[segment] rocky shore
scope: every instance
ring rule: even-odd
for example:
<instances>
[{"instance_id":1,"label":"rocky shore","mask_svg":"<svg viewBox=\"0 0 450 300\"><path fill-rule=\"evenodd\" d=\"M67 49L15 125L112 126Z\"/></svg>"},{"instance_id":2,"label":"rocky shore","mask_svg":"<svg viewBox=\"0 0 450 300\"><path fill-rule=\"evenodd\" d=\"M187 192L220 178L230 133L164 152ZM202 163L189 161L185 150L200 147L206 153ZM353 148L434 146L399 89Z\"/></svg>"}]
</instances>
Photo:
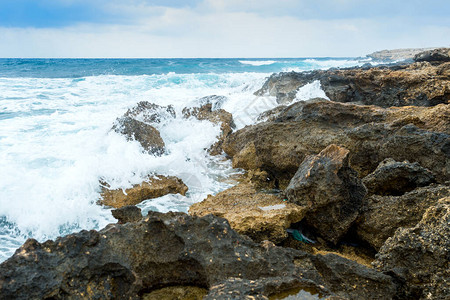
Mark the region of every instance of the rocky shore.
<instances>
[{"instance_id":1,"label":"rocky shore","mask_svg":"<svg viewBox=\"0 0 450 300\"><path fill-rule=\"evenodd\" d=\"M256 95L273 95L281 105L273 110L262 112L258 123L236 130L232 115L220 107L224 97L216 96L204 97L200 107L183 109L183 118L195 118L219 124L221 130L216 143L207 151L212 155L223 155L232 161L233 167L246 170L237 185L191 206L188 214L150 212L145 217L135 205L144 200L172 193L186 194L187 186L177 177L150 174L147 180L124 191L111 189L100 180L102 194L98 204L117 208L111 212L118 222L98 231L84 231L41 243L31 238L10 258L0 265L0 299L285 299L434 299L449 299L450 288L450 49L435 49L415 54L412 64L272 74ZM154 124L177 116L172 108L141 101L117 120L110 129L140 143L144 152L157 156L165 155L165 144ZM318 80L329 99L297 100L296 95L299 88Z\"/></svg>"}]
</instances>

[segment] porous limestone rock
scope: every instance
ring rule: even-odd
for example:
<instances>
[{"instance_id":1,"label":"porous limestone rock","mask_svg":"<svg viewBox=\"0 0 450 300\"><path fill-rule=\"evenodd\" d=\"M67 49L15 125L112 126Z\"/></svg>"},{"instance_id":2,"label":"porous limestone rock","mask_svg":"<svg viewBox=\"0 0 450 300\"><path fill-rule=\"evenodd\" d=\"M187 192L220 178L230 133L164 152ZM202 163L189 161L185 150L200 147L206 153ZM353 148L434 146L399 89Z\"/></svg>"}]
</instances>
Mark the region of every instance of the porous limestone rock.
<instances>
[{"instance_id":1,"label":"porous limestone rock","mask_svg":"<svg viewBox=\"0 0 450 300\"><path fill-rule=\"evenodd\" d=\"M409 163L408 161L398 162L391 158L387 158L380 163L374 172L366 176L363 180L364 185L367 187L369 194L386 195L401 195L418 187L426 186L436 181L435 180L434 175L427 169L420 166L417 162L413 163Z\"/></svg>"},{"instance_id":2,"label":"porous limestone rock","mask_svg":"<svg viewBox=\"0 0 450 300\"><path fill-rule=\"evenodd\" d=\"M396 231L393 237L389 238L381 248L376 260L373 264L378 270L391 273L405 281L411 299L448 299L450 291L450 197L440 199L438 203L427 210L418 224L412 228L401 228Z\"/></svg>"},{"instance_id":3,"label":"porous limestone rock","mask_svg":"<svg viewBox=\"0 0 450 300\"><path fill-rule=\"evenodd\" d=\"M249 182L243 182L233 187L221 192L214 196L210 195L204 200L198 203L193 204L189 210L189 214L197 216L204 216L210 214L225 218L230 222L231 227L239 233L247 235L257 242L268 240L277 243L281 241L287 237L286 229L293 223L301 221L305 214L305 209L299 206L284 201L277 195L259 192L255 189L254 185Z\"/></svg>"},{"instance_id":4,"label":"porous limestone rock","mask_svg":"<svg viewBox=\"0 0 450 300\"><path fill-rule=\"evenodd\" d=\"M169 194L174 194L178 193L182 195L186 194L188 187L179 178L172 176L155 175L148 178L148 180L142 182L141 184L137 184L130 188L123 191L123 189L117 189L111 190L106 186L102 187L101 200L99 200L99 204L110 206L118 208L128 205L135 205L145 200L156 198Z\"/></svg>"},{"instance_id":5,"label":"porous limestone rock","mask_svg":"<svg viewBox=\"0 0 450 300\"><path fill-rule=\"evenodd\" d=\"M373 195L367 198L366 204L360 218L358 220L356 227L356 231L359 237L366 241L373 247L378 250L389 237L393 236L396 230L401 227L409 228L414 226L421 220L424 213L428 208L436 204L438 200L444 197L450 196L450 183L445 184L435 184L425 187L421 187L400 196L385 196Z\"/></svg>"},{"instance_id":6,"label":"porous limestone rock","mask_svg":"<svg viewBox=\"0 0 450 300\"><path fill-rule=\"evenodd\" d=\"M336 244L339 240L348 230L359 215L363 205L363 201L367 191L354 170L350 168L348 163L349 155L349 151L342 147L332 144L323 150L317 155L307 156L298 169L285 191L288 201L303 207L307 209L305 220L312 227L325 239Z\"/></svg>"}]
</instances>

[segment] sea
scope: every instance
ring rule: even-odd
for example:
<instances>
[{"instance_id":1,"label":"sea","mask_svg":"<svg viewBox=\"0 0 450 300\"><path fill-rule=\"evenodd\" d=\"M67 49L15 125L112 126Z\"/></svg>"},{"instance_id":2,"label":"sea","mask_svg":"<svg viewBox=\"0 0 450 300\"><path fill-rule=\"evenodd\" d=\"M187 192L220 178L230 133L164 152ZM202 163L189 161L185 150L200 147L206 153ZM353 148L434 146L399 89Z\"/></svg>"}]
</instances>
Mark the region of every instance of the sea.
<instances>
[{"instance_id":1,"label":"sea","mask_svg":"<svg viewBox=\"0 0 450 300\"><path fill-rule=\"evenodd\" d=\"M0 59L0 262L5 260L30 237L42 242L85 229L99 229L115 221L111 215L111 209L97 204L101 189L99 181L104 181L114 188L125 189L143 181L150 174L168 175L180 177L190 189L185 196L178 194L147 200L138 205L145 213L150 210L163 212L172 211L186 212L191 204L201 201L209 194L215 194L234 184L232 178L243 170L233 169L229 160L222 156L212 157L205 151L216 139L220 132L219 126L192 118L184 119L181 114L182 108L200 106L203 97L213 95L224 96L221 107L233 114L237 129L253 124L260 113L278 105L273 97L253 95L272 73L357 66L368 62L367 58L298 58L234 59ZM115 120L140 101L147 101L161 105L173 105L178 117L155 124L166 144L166 154L158 157L143 152L139 142L129 140L110 129ZM317 81L300 88L294 101L301 101L316 97L326 97Z\"/></svg>"}]
</instances>

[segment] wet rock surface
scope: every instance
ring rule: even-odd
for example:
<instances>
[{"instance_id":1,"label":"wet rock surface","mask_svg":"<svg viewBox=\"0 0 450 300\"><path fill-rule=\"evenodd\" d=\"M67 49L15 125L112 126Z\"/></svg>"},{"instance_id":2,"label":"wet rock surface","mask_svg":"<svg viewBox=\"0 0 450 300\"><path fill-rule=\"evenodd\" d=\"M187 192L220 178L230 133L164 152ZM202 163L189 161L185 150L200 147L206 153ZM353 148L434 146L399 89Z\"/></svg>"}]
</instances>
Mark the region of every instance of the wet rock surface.
<instances>
[{"instance_id":1,"label":"wet rock surface","mask_svg":"<svg viewBox=\"0 0 450 300\"><path fill-rule=\"evenodd\" d=\"M329 295L344 295L354 300L363 295L367 299L392 298L395 294L397 288L391 277L383 274L340 257L320 256L316 257L300 251L278 247L268 244L257 244L233 231L226 220L211 215L201 218L191 217L181 213L151 213L138 223L112 224L100 231L85 231L42 243L30 239L9 259L0 265L0 299L87 298L118 299L138 299L144 295L165 287L181 285L216 290L212 287L225 283L232 278L247 280L273 281L273 278L279 278L281 291L284 283L292 289L292 280L308 283L308 287L314 287ZM272 290L263 292L264 297L276 291ZM251 289L246 292L240 296L250 295ZM225 295L215 299L228 299Z\"/></svg>"},{"instance_id":2,"label":"wet rock surface","mask_svg":"<svg viewBox=\"0 0 450 300\"><path fill-rule=\"evenodd\" d=\"M125 136L128 141L136 140L140 143L144 150L152 154L160 156L165 152L165 144L163 140L160 135L160 132L154 127L150 125L140 121L128 116L125 116L118 118L112 128L112 130Z\"/></svg>"},{"instance_id":3,"label":"wet rock surface","mask_svg":"<svg viewBox=\"0 0 450 300\"><path fill-rule=\"evenodd\" d=\"M410 298L431 299L447 299L450 294L450 225L450 197L440 199L436 205L432 206L426 211L421 220L417 225L411 228L401 228L396 231L394 236L388 239L381 248L374 265L378 269L393 274L406 282L407 292Z\"/></svg>"},{"instance_id":4,"label":"wet rock surface","mask_svg":"<svg viewBox=\"0 0 450 300\"><path fill-rule=\"evenodd\" d=\"M382 161L374 172L366 176L363 180L364 185L368 188L369 194L386 195L401 195L418 187L424 187L436 181L431 171L422 167L417 163L409 163L408 161L398 162L390 158L389 158Z\"/></svg>"},{"instance_id":5,"label":"wet rock surface","mask_svg":"<svg viewBox=\"0 0 450 300\"><path fill-rule=\"evenodd\" d=\"M435 184L425 187L418 188L403 195L399 196L385 196L373 195L367 198L365 207L356 225L356 231L359 236L373 247L378 250L389 237L393 236L396 230L401 227L409 228L415 226L421 219L426 210L437 203L440 198L450 196L450 181L446 184Z\"/></svg>"},{"instance_id":6,"label":"wet rock surface","mask_svg":"<svg viewBox=\"0 0 450 300\"><path fill-rule=\"evenodd\" d=\"M367 192L364 186L354 170L350 168L348 163L349 155L349 151L342 147L332 144L323 150L317 155L307 156L290 182L285 191L288 201L308 209L305 219L310 226L316 229L319 234L328 241L336 244L343 235L347 232L351 225L359 215L363 205L363 200Z\"/></svg>"},{"instance_id":7,"label":"wet rock surface","mask_svg":"<svg viewBox=\"0 0 450 300\"><path fill-rule=\"evenodd\" d=\"M248 182L243 182L214 196L209 195L206 199L201 202L193 204L189 210L190 215L203 216L210 214L225 218L230 222L231 227L239 233L249 236L255 241L260 242L264 240L269 240L277 244L288 236L286 230L293 223L301 221L305 215L306 209L290 203L286 203L281 196L262 192L258 192L254 185Z\"/></svg>"},{"instance_id":8,"label":"wet rock surface","mask_svg":"<svg viewBox=\"0 0 450 300\"><path fill-rule=\"evenodd\" d=\"M368 105L375 105L383 107L416 105L417 106L432 106L442 103L448 103L450 99L450 65L448 61L448 48L441 51L434 50L417 55L418 62L411 64L365 68L361 67L342 69L319 70L299 73L295 72L279 73L271 75L261 89L254 93L259 96L268 95L277 97L277 103L284 104L291 102L295 97L298 90L305 85L314 81L318 80L327 97L332 101L343 102L356 102ZM429 61L435 62L430 65Z\"/></svg>"},{"instance_id":9,"label":"wet rock surface","mask_svg":"<svg viewBox=\"0 0 450 300\"><path fill-rule=\"evenodd\" d=\"M118 208L129 205L135 205L145 200L156 198L169 194L174 194L178 193L182 195L186 194L188 187L179 178L172 176L155 175L155 176L150 177L145 181L140 184L133 185L133 187L128 189L116 189L112 190L107 187L102 187L101 200L99 200L99 204Z\"/></svg>"},{"instance_id":10,"label":"wet rock surface","mask_svg":"<svg viewBox=\"0 0 450 300\"><path fill-rule=\"evenodd\" d=\"M176 118L176 114L174 109L172 105L166 106L162 106L146 101L142 101L137 103L135 107L130 108L124 115L124 116L133 118L142 122L150 124L155 123L159 123L164 120Z\"/></svg>"},{"instance_id":11,"label":"wet rock surface","mask_svg":"<svg viewBox=\"0 0 450 300\"><path fill-rule=\"evenodd\" d=\"M360 177L366 176L377 168L380 162L387 158L403 161L418 162L421 166L430 170L440 183L450 179L450 124L449 119L450 109L448 105L440 105L428 108L424 107L384 108L326 101L309 103L294 103L281 112L275 120L246 127L229 135L223 145L224 152L233 159L233 166L248 170L259 169L266 171L280 182L281 187L286 185L307 155L315 155L331 144L341 145L350 151L349 165L357 171Z\"/></svg>"}]
</instances>

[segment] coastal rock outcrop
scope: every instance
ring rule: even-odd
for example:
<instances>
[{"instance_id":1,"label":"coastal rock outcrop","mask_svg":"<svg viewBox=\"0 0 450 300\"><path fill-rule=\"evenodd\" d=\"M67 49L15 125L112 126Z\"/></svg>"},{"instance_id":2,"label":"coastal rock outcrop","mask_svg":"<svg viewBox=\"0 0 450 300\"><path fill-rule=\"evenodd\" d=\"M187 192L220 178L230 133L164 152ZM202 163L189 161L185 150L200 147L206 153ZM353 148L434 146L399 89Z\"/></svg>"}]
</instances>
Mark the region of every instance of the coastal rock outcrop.
<instances>
[{"instance_id":1,"label":"coastal rock outcrop","mask_svg":"<svg viewBox=\"0 0 450 300\"><path fill-rule=\"evenodd\" d=\"M154 127L150 125L143 122L137 120L129 116L123 116L118 118L112 128L112 130L125 136L128 141L136 140L140 143L144 150L152 154L160 156L165 152L165 144L163 140L160 135L160 132Z\"/></svg>"},{"instance_id":2,"label":"coastal rock outcrop","mask_svg":"<svg viewBox=\"0 0 450 300\"><path fill-rule=\"evenodd\" d=\"M359 176L364 177L375 170L381 161L387 158L402 161L418 162L421 166L430 170L439 183L450 179L450 106L442 104L434 107L418 107L384 108L326 101L307 103L294 103L280 112L275 120L245 127L229 135L222 146L225 153L232 158L234 167L242 168L247 170L260 169L267 172L279 181L280 187L286 186L306 156L315 155L331 144L341 145L350 151L349 165L358 172Z\"/></svg>"},{"instance_id":3,"label":"coastal rock outcrop","mask_svg":"<svg viewBox=\"0 0 450 300\"><path fill-rule=\"evenodd\" d=\"M401 228L396 231L394 236L388 239L381 248L376 260L373 264L376 268L385 272L389 272L405 281L411 298L418 299L447 299L450 294L450 261L449 257L450 253L450 197L440 199L438 203L427 210L418 224L412 228Z\"/></svg>"},{"instance_id":4,"label":"coastal rock outcrop","mask_svg":"<svg viewBox=\"0 0 450 300\"><path fill-rule=\"evenodd\" d=\"M434 63L450 62L450 48L439 48L437 49L432 49L419 53L414 56L414 61L418 62L422 62L424 61Z\"/></svg>"},{"instance_id":5,"label":"coastal rock outcrop","mask_svg":"<svg viewBox=\"0 0 450 300\"><path fill-rule=\"evenodd\" d=\"M110 210L113 216L113 217L117 219L119 224L124 224L130 222L137 222L141 220L142 218L141 209L133 205L126 205L128 206L123 206L117 209Z\"/></svg>"},{"instance_id":6,"label":"coastal rock outcrop","mask_svg":"<svg viewBox=\"0 0 450 300\"><path fill-rule=\"evenodd\" d=\"M339 240L348 230L359 214L363 205L363 200L367 191L355 171L350 168L348 163L349 155L349 151L342 147L332 144L323 150L317 155L307 156L298 169L285 191L287 198L290 202L306 208L307 212L305 219L310 226L316 229L319 234L325 239L336 244Z\"/></svg>"},{"instance_id":7,"label":"coastal rock outcrop","mask_svg":"<svg viewBox=\"0 0 450 300\"><path fill-rule=\"evenodd\" d=\"M393 236L396 230L401 227L409 228L415 226L421 219L426 210L437 203L439 199L450 196L450 183L445 184L435 184L425 187L421 187L400 196L387 196L373 195L367 198L366 204L362 213L356 224L356 231L359 237L367 242L373 247L378 250L389 237Z\"/></svg>"},{"instance_id":8,"label":"coastal rock outcrop","mask_svg":"<svg viewBox=\"0 0 450 300\"><path fill-rule=\"evenodd\" d=\"M182 213L152 213L139 222L122 224L111 224L100 231L83 231L43 243L30 239L10 258L0 265L0 299L86 298L119 299L137 299L154 291L173 286L186 286L210 289L214 296L206 295L207 299L229 299L229 295L217 294L220 285L233 285L233 281L243 281L246 285L259 284L261 290L242 289L239 298L260 293L265 297L282 292L287 289L307 287L319 291L325 296L338 296L353 299L368 299L393 298L397 292L397 285L391 277L338 256L326 255L313 255L297 250L277 247L269 242L257 244L233 231L226 220L209 215L201 218L188 216Z\"/></svg>"},{"instance_id":9,"label":"coastal rock outcrop","mask_svg":"<svg viewBox=\"0 0 450 300\"><path fill-rule=\"evenodd\" d=\"M261 89L254 93L258 96L268 95L277 97L277 102L283 104L291 102L295 97L298 90L305 85L318 80L327 97L332 101L343 102L356 102L367 105L376 105L381 107L402 106L432 106L443 103L449 103L450 97L450 63L446 62L435 65L425 62L418 62L408 65L383 66L368 68L358 68L319 70L299 73L295 72L279 73L271 75Z\"/></svg>"},{"instance_id":10,"label":"coastal rock outcrop","mask_svg":"<svg viewBox=\"0 0 450 300\"><path fill-rule=\"evenodd\" d=\"M436 181L432 173L427 169L420 166L417 162L413 163L409 163L408 161L398 162L390 158L387 158L380 163L374 172L366 176L363 180L364 185L368 188L369 194L386 195L401 195L414 189L417 187L424 187Z\"/></svg>"},{"instance_id":11,"label":"coastal rock outcrop","mask_svg":"<svg viewBox=\"0 0 450 300\"><path fill-rule=\"evenodd\" d=\"M161 106L147 101L140 101L133 107L127 110L124 116L133 118L148 124L159 123L164 120L176 118L176 114L174 109L172 105L165 106Z\"/></svg>"},{"instance_id":12,"label":"coastal rock outcrop","mask_svg":"<svg viewBox=\"0 0 450 300\"><path fill-rule=\"evenodd\" d=\"M117 208L129 205L135 205L145 200L156 198L169 194L174 194L178 193L182 195L186 194L188 187L179 178L172 176L166 176L158 175L147 178L149 179L140 184L136 184L132 187L123 191L123 189L116 189L112 190L107 187L109 186L103 186L102 188L100 204Z\"/></svg>"},{"instance_id":13,"label":"coastal rock outcrop","mask_svg":"<svg viewBox=\"0 0 450 300\"><path fill-rule=\"evenodd\" d=\"M306 209L291 203L284 202L280 196L268 193L258 192L252 184L248 182L243 182L214 196L210 195L203 201L192 205L189 210L190 215L203 216L210 214L225 218L230 222L231 227L239 233L251 237L254 241L259 242L267 239L277 244L288 236L286 230L292 224L301 221L305 215Z\"/></svg>"},{"instance_id":14,"label":"coastal rock outcrop","mask_svg":"<svg viewBox=\"0 0 450 300\"><path fill-rule=\"evenodd\" d=\"M128 141L135 140L139 142L146 152L160 156L165 152L165 144L160 135L160 132L152 125L160 123L164 120L175 118L176 116L174 109L171 105L167 106L162 106L146 101L137 102L137 105L127 110L127 112L116 120L112 128L116 132L124 135Z\"/></svg>"},{"instance_id":15,"label":"coastal rock outcrop","mask_svg":"<svg viewBox=\"0 0 450 300\"><path fill-rule=\"evenodd\" d=\"M182 112L184 118L196 117L199 120L207 120L215 124L220 124L221 133L219 137L217 142L210 147L209 152L212 155L219 155L222 151L221 146L224 140L233 130L235 126L233 119L232 114L222 109L213 109L213 103L208 103L200 107L188 108L184 108Z\"/></svg>"}]
</instances>

